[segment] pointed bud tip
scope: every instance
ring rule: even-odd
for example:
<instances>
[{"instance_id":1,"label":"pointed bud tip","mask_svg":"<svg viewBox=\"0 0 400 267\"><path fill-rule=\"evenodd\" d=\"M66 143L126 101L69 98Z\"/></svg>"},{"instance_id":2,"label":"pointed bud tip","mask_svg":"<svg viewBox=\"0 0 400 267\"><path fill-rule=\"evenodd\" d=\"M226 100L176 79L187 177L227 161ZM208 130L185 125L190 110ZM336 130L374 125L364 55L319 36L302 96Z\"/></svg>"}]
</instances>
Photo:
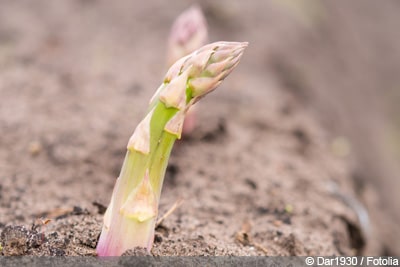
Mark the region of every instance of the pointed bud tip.
<instances>
[{"instance_id":1,"label":"pointed bud tip","mask_svg":"<svg viewBox=\"0 0 400 267\"><path fill-rule=\"evenodd\" d=\"M241 42L237 43L237 49L236 47L232 53L232 61L235 62L232 67L232 68L236 67L236 66L238 63L248 45L248 42Z\"/></svg>"},{"instance_id":2,"label":"pointed bud tip","mask_svg":"<svg viewBox=\"0 0 400 267\"><path fill-rule=\"evenodd\" d=\"M245 49L247 48L249 43L247 42L238 42L236 47L233 50L234 57L236 57L240 58L242 55Z\"/></svg>"},{"instance_id":3,"label":"pointed bud tip","mask_svg":"<svg viewBox=\"0 0 400 267\"><path fill-rule=\"evenodd\" d=\"M238 42L237 44L237 48L234 50L237 51L237 54L239 58L243 53L246 48L247 48L249 43L247 42Z\"/></svg>"},{"instance_id":4,"label":"pointed bud tip","mask_svg":"<svg viewBox=\"0 0 400 267\"><path fill-rule=\"evenodd\" d=\"M249 43L248 42L244 42L228 41L217 41L219 42L215 42L213 45L217 47L217 49L221 49L234 50L238 49L243 48L243 49L247 47Z\"/></svg>"}]
</instances>

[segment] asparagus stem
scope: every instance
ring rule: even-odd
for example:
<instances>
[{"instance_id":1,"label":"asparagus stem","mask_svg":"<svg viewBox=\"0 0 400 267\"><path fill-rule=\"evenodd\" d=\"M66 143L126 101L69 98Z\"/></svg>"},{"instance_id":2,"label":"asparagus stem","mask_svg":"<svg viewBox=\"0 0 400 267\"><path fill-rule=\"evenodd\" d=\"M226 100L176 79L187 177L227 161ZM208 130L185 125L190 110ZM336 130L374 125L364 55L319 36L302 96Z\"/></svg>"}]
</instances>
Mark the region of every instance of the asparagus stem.
<instances>
[{"instance_id":1,"label":"asparagus stem","mask_svg":"<svg viewBox=\"0 0 400 267\"><path fill-rule=\"evenodd\" d=\"M126 156L119 177L116 182L110 204L104 217L104 223L97 250L99 256L119 256L126 250L144 246L150 253L154 237L154 229L158 213L158 206L165 173L171 151L175 140L180 138L185 115L191 106L201 98L216 88L237 64L247 43L225 42L218 42L205 46L176 62L170 69L165 77L164 82L150 102L149 112L136 128L128 143Z\"/></svg>"}]
</instances>

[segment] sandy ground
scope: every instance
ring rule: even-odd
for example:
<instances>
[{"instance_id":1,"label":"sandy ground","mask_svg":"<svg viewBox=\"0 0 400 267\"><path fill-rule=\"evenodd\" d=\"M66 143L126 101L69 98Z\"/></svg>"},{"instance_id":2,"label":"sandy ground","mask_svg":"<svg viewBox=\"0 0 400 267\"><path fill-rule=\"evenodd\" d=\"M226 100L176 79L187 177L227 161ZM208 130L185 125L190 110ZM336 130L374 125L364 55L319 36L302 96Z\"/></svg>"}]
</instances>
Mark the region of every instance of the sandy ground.
<instances>
[{"instance_id":1,"label":"sandy ground","mask_svg":"<svg viewBox=\"0 0 400 267\"><path fill-rule=\"evenodd\" d=\"M297 71L299 59L312 57L306 45L320 36L315 25L334 25L328 20L315 24L323 13L318 4L306 8L269 1L255 1L247 5L239 1L203 1L202 5L209 23L212 41L226 40L251 42L240 65L220 88L201 102L197 128L193 135L177 143L170 160L160 206L160 214L164 214L176 201L183 200L182 205L157 228L152 255L351 255L370 254L375 255L399 253L399 245L390 238L395 238L393 222L382 207L377 189L367 182L354 183L357 157L346 156L331 147L332 130L320 121L328 122L329 115L316 116L319 107L310 104L310 92L321 82L330 83L338 78L319 75L315 70L326 68L323 63L304 67L307 77ZM173 19L189 5L184 1L145 1L119 1L113 4L107 1L77 0L73 1L1 1L0 18L0 234L3 255L95 255L95 248L101 227L104 207L108 205L115 179L119 172L129 137L145 112L148 101L161 81L165 66L166 39ZM364 207L368 208L371 220L363 218ZM299 53L292 55L297 44Z\"/></svg>"}]
</instances>

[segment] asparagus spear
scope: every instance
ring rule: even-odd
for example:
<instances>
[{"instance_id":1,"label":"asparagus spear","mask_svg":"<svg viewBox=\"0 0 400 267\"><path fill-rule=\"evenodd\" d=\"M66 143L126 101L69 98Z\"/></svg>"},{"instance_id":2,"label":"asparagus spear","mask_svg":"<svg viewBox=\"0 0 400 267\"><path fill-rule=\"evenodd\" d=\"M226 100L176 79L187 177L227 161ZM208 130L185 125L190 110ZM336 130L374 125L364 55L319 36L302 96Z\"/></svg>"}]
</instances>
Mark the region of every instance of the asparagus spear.
<instances>
[{"instance_id":1,"label":"asparagus spear","mask_svg":"<svg viewBox=\"0 0 400 267\"><path fill-rule=\"evenodd\" d=\"M115 184L110 204L105 214L102 232L97 247L98 256L118 256L127 250L138 247L145 248L150 252L154 237L154 230L158 212L158 207L163 181L171 150L176 139L180 138L186 113L193 104L216 88L222 81L237 65L247 45L245 42L217 42L203 46L203 47L173 64L165 76L164 81L150 101L148 112L144 119L137 126L127 145L127 151L120 175Z\"/></svg>"},{"instance_id":2,"label":"asparagus spear","mask_svg":"<svg viewBox=\"0 0 400 267\"><path fill-rule=\"evenodd\" d=\"M168 67L175 63L179 59L198 49L202 46L208 43L208 34L207 23L202 11L200 7L195 5L189 8L179 15L172 25L170 34L168 39L167 58L167 63Z\"/></svg>"},{"instance_id":3,"label":"asparagus spear","mask_svg":"<svg viewBox=\"0 0 400 267\"><path fill-rule=\"evenodd\" d=\"M179 59L184 56L185 56L208 43L208 32L206 19L201 9L198 5L193 5L177 17L172 26L168 40L167 59L168 68ZM185 116L185 120L183 125L182 132L183 137L190 136L196 125L197 105L193 105L188 111Z\"/></svg>"}]
</instances>

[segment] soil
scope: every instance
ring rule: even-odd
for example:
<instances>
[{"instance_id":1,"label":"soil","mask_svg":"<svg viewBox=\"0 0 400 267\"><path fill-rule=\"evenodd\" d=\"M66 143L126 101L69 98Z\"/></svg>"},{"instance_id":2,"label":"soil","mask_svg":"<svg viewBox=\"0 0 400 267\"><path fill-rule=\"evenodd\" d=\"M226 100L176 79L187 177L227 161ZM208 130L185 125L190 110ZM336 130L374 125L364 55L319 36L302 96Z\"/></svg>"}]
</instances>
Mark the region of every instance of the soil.
<instances>
[{"instance_id":1,"label":"soil","mask_svg":"<svg viewBox=\"0 0 400 267\"><path fill-rule=\"evenodd\" d=\"M157 227L152 255L378 255L399 253L400 246L383 234L396 229L382 209L378 190L367 182L355 183L354 175L356 158L346 157L331 147L331 129L323 124L307 100L308 84L288 63L287 59L296 43L301 47L323 34L313 28L320 13L309 7L305 13L277 1L254 1L250 3L227 1L205 1L201 3L209 23L211 40L250 41L241 63L221 87L198 105L197 125L193 134L175 144L167 172L160 205L160 215L165 214L178 200L183 203ZM0 12L0 194L0 255L94 255L102 224L102 218L123 160L127 141L145 112L148 101L161 81L165 66L166 39L173 19L189 5L184 1L120 1L116 2L92 0L56 1L12 1L2 0ZM324 20L317 25L334 25L337 21ZM127 256L137 252L127 251Z\"/></svg>"}]
</instances>

